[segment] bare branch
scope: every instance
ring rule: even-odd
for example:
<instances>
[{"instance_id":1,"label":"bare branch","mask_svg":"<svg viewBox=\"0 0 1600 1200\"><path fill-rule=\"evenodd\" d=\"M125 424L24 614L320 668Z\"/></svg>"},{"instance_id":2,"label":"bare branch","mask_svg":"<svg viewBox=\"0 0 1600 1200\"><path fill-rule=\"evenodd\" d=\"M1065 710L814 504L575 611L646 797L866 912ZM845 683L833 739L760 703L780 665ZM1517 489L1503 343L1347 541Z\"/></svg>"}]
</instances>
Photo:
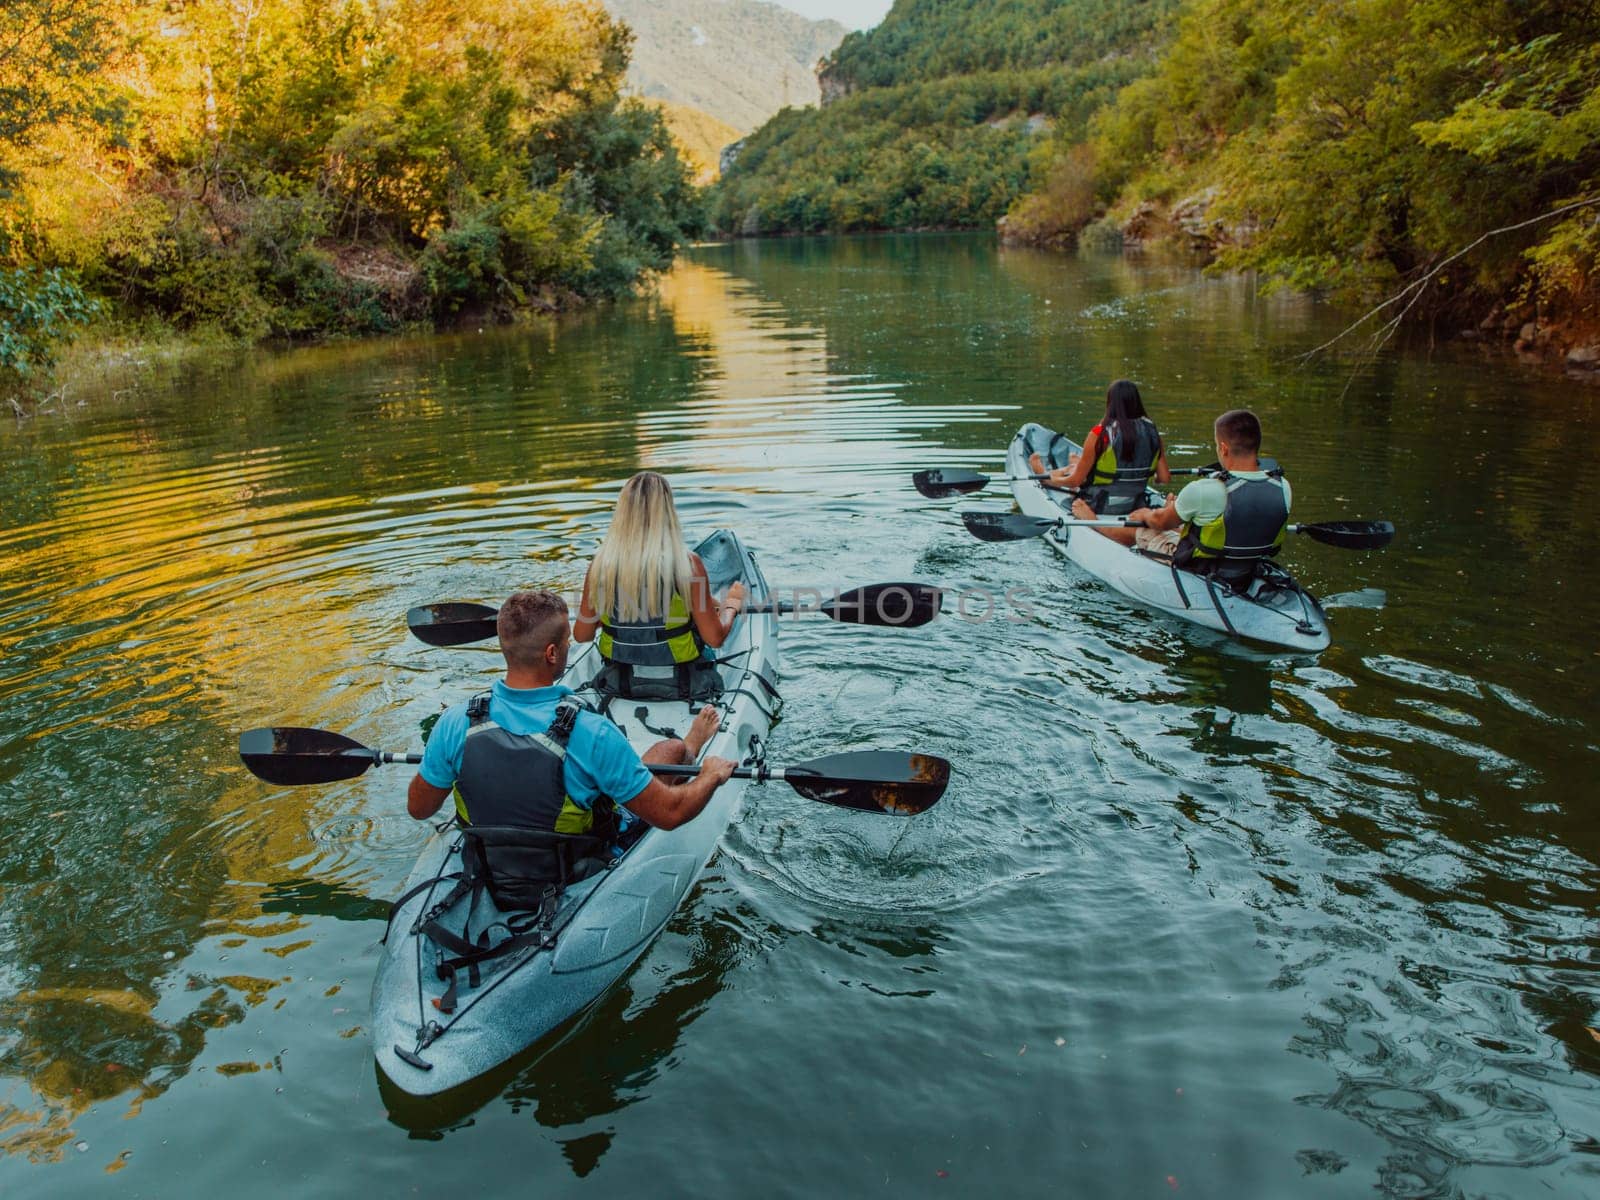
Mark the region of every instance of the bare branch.
<instances>
[{"instance_id":1,"label":"bare branch","mask_svg":"<svg viewBox=\"0 0 1600 1200\"><path fill-rule=\"evenodd\" d=\"M1435 276L1446 267L1492 237L1519 230L1577 209L1600 204L1600 196L1591 196L1562 206L1532 218L1485 232L1467 246L1432 266L1420 277L1374 307L1328 341L1300 356L1300 361L1307 361L1340 341L1383 310L1410 296L1410 300L1396 317L1386 323L1374 337L1373 353L1390 339L1407 313L1413 308Z\"/></svg>"}]
</instances>

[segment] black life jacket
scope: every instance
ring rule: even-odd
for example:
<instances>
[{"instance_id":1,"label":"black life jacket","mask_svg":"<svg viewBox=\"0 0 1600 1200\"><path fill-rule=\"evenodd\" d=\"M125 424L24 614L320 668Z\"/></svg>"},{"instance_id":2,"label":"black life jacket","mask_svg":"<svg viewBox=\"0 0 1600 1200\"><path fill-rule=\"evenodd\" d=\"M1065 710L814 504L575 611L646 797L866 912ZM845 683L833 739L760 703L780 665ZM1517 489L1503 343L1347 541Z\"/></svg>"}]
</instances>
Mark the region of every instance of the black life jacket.
<instances>
[{"instance_id":1,"label":"black life jacket","mask_svg":"<svg viewBox=\"0 0 1600 1200\"><path fill-rule=\"evenodd\" d=\"M589 810L579 807L567 794L564 775L568 741L581 707L568 697L559 702L551 725L544 733L512 734L488 718L489 693L468 702L468 725L456 787L458 817L485 874L491 895L502 909L537 908L549 885L561 887L603 865L618 835L619 824L614 801L601 796Z\"/></svg>"},{"instance_id":2,"label":"black life jacket","mask_svg":"<svg viewBox=\"0 0 1600 1200\"><path fill-rule=\"evenodd\" d=\"M1251 579L1260 560L1277 554L1281 547L1289 518L1281 468L1272 468L1263 479L1246 479L1224 472L1216 476L1228 488L1222 519L1202 528L1186 525L1173 555L1174 566L1204 571L1223 581L1235 583Z\"/></svg>"},{"instance_id":3,"label":"black life jacket","mask_svg":"<svg viewBox=\"0 0 1600 1200\"><path fill-rule=\"evenodd\" d=\"M1096 458L1080 494L1099 514L1124 515L1143 504L1147 486L1160 454L1161 441L1157 425L1146 416L1134 421L1135 432L1132 445L1124 445L1120 422L1113 422L1103 430L1105 444ZM1093 448L1085 447L1085 454Z\"/></svg>"}]
</instances>

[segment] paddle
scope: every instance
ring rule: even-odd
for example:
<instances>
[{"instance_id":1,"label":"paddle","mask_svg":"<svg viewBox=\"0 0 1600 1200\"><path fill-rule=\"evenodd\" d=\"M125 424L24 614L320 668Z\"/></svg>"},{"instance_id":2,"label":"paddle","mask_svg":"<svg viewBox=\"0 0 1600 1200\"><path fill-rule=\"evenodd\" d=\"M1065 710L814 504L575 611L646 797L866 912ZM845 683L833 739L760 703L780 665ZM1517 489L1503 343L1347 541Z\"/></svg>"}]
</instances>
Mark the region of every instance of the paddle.
<instances>
[{"instance_id":1,"label":"paddle","mask_svg":"<svg viewBox=\"0 0 1600 1200\"><path fill-rule=\"evenodd\" d=\"M931 499L940 499L973 493L980 490L996 479L1005 482L1020 480L1049 480L1049 474L1039 474L990 476L976 471L956 469L934 469L915 472L912 477L913 484L922 495ZM1170 469L1169 474L1176 476L1191 475L1202 476L1218 473L1220 466L1208 466ZM1078 489L1057 487L1057 491L1075 491Z\"/></svg>"},{"instance_id":2,"label":"paddle","mask_svg":"<svg viewBox=\"0 0 1600 1200\"><path fill-rule=\"evenodd\" d=\"M1092 520L1038 518L1016 513L981 512L969 511L961 514L968 531L981 540L993 542L1020 540L1037 537L1061 527L1109 527L1142 526L1142 522L1131 521L1126 518L1103 518Z\"/></svg>"},{"instance_id":3,"label":"paddle","mask_svg":"<svg viewBox=\"0 0 1600 1200\"><path fill-rule=\"evenodd\" d=\"M912 481L917 490L924 496L931 499L939 499L976 492L992 482L993 477L976 471L959 469L931 469L917 472L912 475ZM1046 474L1029 474L1022 476L1000 476L1001 481L1026 480L1044 480L1050 477Z\"/></svg>"},{"instance_id":4,"label":"paddle","mask_svg":"<svg viewBox=\"0 0 1600 1200\"><path fill-rule=\"evenodd\" d=\"M1377 549L1388 545L1395 537L1395 527L1391 521L1340 521L1309 524L1292 524L1287 527L1289 531L1308 536L1317 542L1348 549Z\"/></svg>"},{"instance_id":5,"label":"paddle","mask_svg":"<svg viewBox=\"0 0 1600 1200\"><path fill-rule=\"evenodd\" d=\"M921 494L931 499L940 499L973 493L985 487L996 478L1004 482L1023 480L1046 480L1051 477L1047 474L1005 475L993 477L977 471L953 468L923 470L913 474L912 479L914 485ZM1202 466L1169 468L1169 474L1175 476L1206 476L1218 474L1223 470L1219 462ZM1261 461L1262 469L1276 469L1276 460L1264 457ZM1057 490L1076 491L1071 488L1058 488Z\"/></svg>"},{"instance_id":6,"label":"paddle","mask_svg":"<svg viewBox=\"0 0 1600 1200\"><path fill-rule=\"evenodd\" d=\"M843 752L782 767L737 767L733 777L757 781L782 780L807 799L858 811L907 816L924 812L940 799L949 783L950 762L936 756L880 750ZM375 765L387 763L421 763L422 754L379 751L332 731L295 727L270 727L248 730L239 736L239 754L248 771L272 784L293 785L334 782L356 777ZM657 775L693 777L700 768L689 764L644 764Z\"/></svg>"},{"instance_id":7,"label":"paddle","mask_svg":"<svg viewBox=\"0 0 1600 1200\"><path fill-rule=\"evenodd\" d=\"M1045 519L1013 513L963 512L962 517L970 533L981 540L994 542L1026 539L1040 536L1056 528L1078 526L1112 527L1144 524L1124 518L1104 518L1093 521L1069 519ZM1340 521L1334 522L1288 525L1287 530L1326 544L1347 549L1378 549L1390 543L1395 535L1394 525L1387 521Z\"/></svg>"},{"instance_id":8,"label":"paddle","mask_svg":"<svg viewBox=\"0 0 1600 1200\"><path fill-rule=\"evenodd\" d=\"M879 627L910 628L924 625L936 618L940 611L940 589L918 583L880 583L859 587L836 595L833 599L811 605L773 601L745 606L743 613L788 615L819 612L835 621ZM445 648L495 637L498 610L482 604L449 602L413 607L406 613L409 631L428 644Z\"/></svg>"}]
</instances>

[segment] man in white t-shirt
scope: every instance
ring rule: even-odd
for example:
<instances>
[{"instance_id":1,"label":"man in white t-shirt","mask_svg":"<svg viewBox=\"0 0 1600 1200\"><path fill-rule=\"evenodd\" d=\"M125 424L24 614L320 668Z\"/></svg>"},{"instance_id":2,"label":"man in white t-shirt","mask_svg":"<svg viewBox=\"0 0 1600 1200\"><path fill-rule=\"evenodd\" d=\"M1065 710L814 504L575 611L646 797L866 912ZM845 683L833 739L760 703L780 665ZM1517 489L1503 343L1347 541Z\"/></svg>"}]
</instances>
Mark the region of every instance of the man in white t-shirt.
<instances>
[{"instance_id":1,"label":"man in white t-shirt","mask_svg":"<svg viewBox=\"0 0 1600 1200\"><path fill-rule=\"evenodd\" d=\"M1169 494L1165 506L1159 509L1140 508L1128 514L1130 522L1143 522L1143 527L1101 527L1099 532L1125 545L1134 545L1153 554L1173 555L1186 534L1203 530L1220 522L1228 508L1229 482L1209 476L1189 483L1175 496ZM1292 495L1287 480L1262 470L1258 457L1261 440L1261 427L1258 418L1247 410L1232 410L1219 416L1214 424L1215 447L1221 467L1232 480L1248 482L1273 480L1281 490L1284 518L1288 514ZM1073 515L1089 521L1098 515L1082 500L1074 502Z\"/></svg>"}]
</instances>

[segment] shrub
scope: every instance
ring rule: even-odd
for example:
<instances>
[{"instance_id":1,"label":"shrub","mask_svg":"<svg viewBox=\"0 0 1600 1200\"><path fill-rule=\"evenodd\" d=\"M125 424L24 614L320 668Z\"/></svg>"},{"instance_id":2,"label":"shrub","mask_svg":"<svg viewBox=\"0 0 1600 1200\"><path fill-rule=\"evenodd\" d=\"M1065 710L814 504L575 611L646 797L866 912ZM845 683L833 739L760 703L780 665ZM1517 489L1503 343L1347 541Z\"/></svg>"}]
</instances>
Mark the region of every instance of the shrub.
<instances>
[{"instance_id":1,"label":"shrub","mask_svg":"<svg viewBox=\"0 0 1600 1200\"><path fill-rule=\"evenodd\" d=\"M9 269L0 269L0 390L8 394L30 390L40 374L54 364L58 346L71 330L87 321L99 308L98 302L87 296L68 273L60 269Z\"/></svg>"}]
</instances>

